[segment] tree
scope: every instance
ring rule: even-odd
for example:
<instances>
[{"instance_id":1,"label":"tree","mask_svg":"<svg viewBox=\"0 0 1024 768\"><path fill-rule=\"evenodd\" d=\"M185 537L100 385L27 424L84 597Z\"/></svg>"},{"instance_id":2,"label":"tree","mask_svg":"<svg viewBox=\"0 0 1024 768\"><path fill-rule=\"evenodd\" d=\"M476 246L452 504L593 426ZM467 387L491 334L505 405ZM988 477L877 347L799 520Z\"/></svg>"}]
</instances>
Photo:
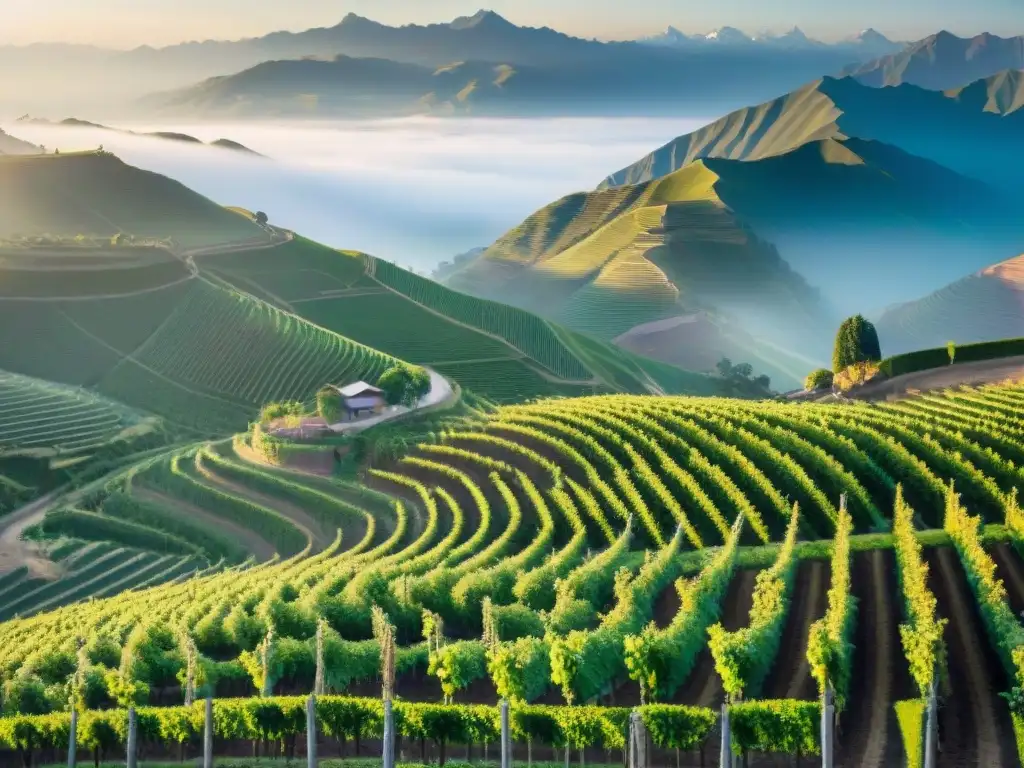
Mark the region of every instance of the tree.
<instances>
[{"instance_id":1,"label":"tree","mask_svg":"<svg viewBox=\"0 0 1024 768\"><path fill-rule=\"evenodd\" d=\"M255 221L260 225L265 227L268 223L268 217L266 213L262 211L257 211L255 215Z\"/></svg>"},{"instance_id":2,"label":"tree","mask_svg":"<svg viewBox=\"0 0 1024 768\"><path fill-rule=\"evenodd\" d=\"M955 362L956 350L956 344L953 340L949 340L946 345L948 355L951 365Z\"/></svg>"},{"instance_id":3,"label":"tree","mask_svg":"<svg viewBox=\"0 0 1024 768\"><path fill-rule=\"evenodd\" d=\"M833 354L833 371L840 372L857 363L876 362L881 360L880 346L877 332L874 325L868 321L861 315L856 315L844 321L841 325L836 336Z\"/></svg>"},{"instance_id":4,"label":"tree","mask_svg":"<svg viewBox=\"0 0 1024 768\"><path fill-rule=\"evenodd\" d=\"M387 402L393 405L399 404L411 407L430 391L430 378L428 373L421 367L402 364L393 367L384 372L378 381L377 386L384 391Z\"/></svg>"}]
</instances>

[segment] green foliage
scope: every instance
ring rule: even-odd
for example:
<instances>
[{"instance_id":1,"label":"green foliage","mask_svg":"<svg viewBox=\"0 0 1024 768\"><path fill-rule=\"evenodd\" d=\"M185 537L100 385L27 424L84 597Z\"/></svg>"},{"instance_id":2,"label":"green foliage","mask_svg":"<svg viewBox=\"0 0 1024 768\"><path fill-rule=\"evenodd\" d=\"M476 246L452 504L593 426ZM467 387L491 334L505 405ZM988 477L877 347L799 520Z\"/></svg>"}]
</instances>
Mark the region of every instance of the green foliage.
<instances>
[{"instance_id":1,"label":"green foliage","mask_svg":"<svg viewBox=\"0 0 1024 768\"><path fill-rule=\"evenodd\" d=\"M643 706L639 709L641 716L654 744L665 749L675 749L690 751L702 748L719 722L714 710L704 708L657 704Z\"/></svg>"},{"instance_id":2,"label":"green foliage","mask_svg":"<svg viewBox=\"0 0 1024 768\"><path fill-rule=\"evenodd\" d=\"M927 705L925 699L913 699L904 701L895 702L894 706L907 760L907 768L920 768L923 764L923 735Z\"/></svg>"},{"instance_id":3,"label":"green foliage","mask_svg":"<svg viewBox=\"0 0 1024 768\"><path fill-rule=\"evenodd\" d=\"M912 677L917 685L922 697L927 697L933 680L945 662L944 628L947 622L936 618L937 600L927 585L928 568L922 557L922 546L914 534L913 511L903 498L902 486L898 486L893 516L893 529L898 573L904 607L905 623L900 625L900 635Z\"/></svg>"},{"instance_id":4,"label":"green foliage","mask_svg":"<svg viewBox=\"0 0 1024 768\"><path fill-rule=\"evenodd\" d=\"M891 377L928 369L937 368L949 364L949 351L947 347L917 351L893 356L882 361L880 365L881 371L884 375ZM1020 355L1024 355L1024 338L1015 338L995 341L956 345L955 351L956 362L961 363L985 361Z\"/></svg>"},{"instance_id":5,"label":"green foliage","mask_svg":"<svg viewBox=\"0 0 1024 768\"><path fill-rule=\"evenodd\" d=\"M810 372L804 382L805 391L816 391L831 388L833 381L833 371L826 369L820 368Z\"/></svg>"},{"instance_id":6,"label":"green foliage","mask_svg":"<svg viewBox=\"0 0 1024 768\"><path fill-rule=\"evenodd\" d=\"M949 359L950 364L953 364L955 362L957 347L955 341L947 341L946 348Z\"/></svg>"},{"instance_id":7,"label":"green foliage","mask_svg":"<svg viewBox=\"0 0 1024 768\"><path fill-rule=\"evenodd\" d=\"M830 572L832 581L828 594L828 605L825 616L812 624L809 634L807 656L811 672L818 684L819 694L823 695L827 687L831 686L835 693L835 703L837 711L843 711L848 698L853 652L852 635L856 618L856 600L851 594L851 549L852 519L846 509L845 498L840 512L833 547Z\"/></svg>"},{"instance_id":8,"label":"green foliage","mask_svg":"<svg viewBox=\"0 0 1024 768\"><path fill-rule=\"evenodd\" d=\"M821 710L820 703L794 700L762 700L735 703L729 707L733 751L737 754L747 751L770 752L790 754L820 754L820 726Z\"/></svg>"},{"instance_id":9,"label":"green foliage","mask_svg":"<svg viewBox=\"0 0 1024 768\"><path fill-rule=\"evenodd\" d=\"M832 370L838 372L842 371L858 363L872 362L881 360L881 354L877 331L872 323L868 321L861 315L856 315L844 321L838 330L833 351Z\"/></svg>"},{"instance_id":10,"label":"green foliage","mask_svg":"<svg viewBox=\"0 0 1024 768\"><path fill-rule=\"evenodd\" d=\"M480 641L461 641L446 645L431 653L428 671L440 679L442 690L449 702L460 691L474 681L485 677L487 673L487 650Z\"/></svg>"},{"instance_id":11,"label":"green foliage","mask_svg":"<svg viewBox=\"0 0 1024 768\"><path fill-rule=\"evenodd\" d=\"M548 688L551 682L550 644L545 640L535 637L522 637L512 641L500 642L487 652L487 668L499 697L504 698L517 705L526 704L540 697Z\"/></svg>"},{"instance_id":12,"label":"green foliage","mask_svg":"<svg viewBox=\"0 0 1024 768\"><path fill-rule=\"evenodd\" d=\"M680 580L676 585L681 598L680 607L671 624L662 631L654 624L649 624L641 633L628 635L624 639L624 660L629 677L640 685L642 702L669 699L689 676L706 641L708 627L719 615L726 590L734 572L743 518L738 516L725 545L707 563L696 577L689 581Z\"/></svg>"},{"instance_id":13,"label":"green foliage","mask_svg":"<svg viewBox=\"0 0 1024 768\"><path fill-rule=\"evenodd\" d=\"M327 387L318 391L316 396L317 408L318 414L329 424L335 424L340 418L342 406L341 394L334 387Z\"/></svg>"},{"instance_id":14,"label":"green foliage","mask_svg":"<svg viewBox=\"0 0 1024 768\"><path fill-rule=\"evenodd\" d=\"M757 574L749 625L737 632L728 632L720 623L708 628L709 646L726 693L732 698L756 695L775 659L789 607L790 592L797 565L795 554L800 512L798 506L794 505L785 540L772 567Z\"/></svg>"},{"instance_id":15,"label":"green foliage","mask_svg":"<svg viewBox=\"0 0 1024 768\"><path fill-rule=\"evenodd\" d=\"M291 417L301 417L306 413L306 409L303 403L299 401L284 401L282 402L274 402L264 405L259 414L259 423L266 424L277 419Z\"/></svg>"},{"instance_id":16,"label":"green foliage","mask_svg":"<svg viewBox=\"0 0 1024 768\"><path fill-rule=\"evenodd\" d=\"M377 386L384 391L387 402L393 405L413 406L430 391L431 384L429 375L426 370L420 367L406 364L401 364L392 367L383 372L377 382Z\"/></svg>"},{"instance_id":17,"label":"green foliage","mask_svg":"<svg viewBox=\"0 0 1024 768\"><path fill-rule=\"evenodd\" d=\"M651 618L653 603L658 594L679 575L681 564L678 556L685 538L681 525L672 540L648 560L634 579L626 568L615 573L615 604L595 631L574 631L563 637L554 638L551 643L551 681L560 687L567 702L588 702L616 679L627 675L625 637L640 631Z\"/></svg>"}]
</instances>

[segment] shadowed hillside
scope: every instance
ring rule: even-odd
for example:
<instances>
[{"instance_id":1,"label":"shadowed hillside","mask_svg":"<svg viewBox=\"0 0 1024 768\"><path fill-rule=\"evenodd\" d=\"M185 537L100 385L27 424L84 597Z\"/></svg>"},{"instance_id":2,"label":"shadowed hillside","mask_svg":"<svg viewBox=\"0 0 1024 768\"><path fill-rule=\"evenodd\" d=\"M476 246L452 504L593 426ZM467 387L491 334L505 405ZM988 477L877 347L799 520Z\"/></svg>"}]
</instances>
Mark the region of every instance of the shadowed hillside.
<instances>
[{"instance_id":1,"label":"shadowed hillside","mask_svg":"<svg viewBox=\"0 0 1024 768\"><path fill-rule=\"evenodd\" d=\"M960 344L1024 337L1024 256L1019 256L984 269L955 282L921 299L891 308L881 316L876 324L883 347L889 355L945 346L950 339Z\"/></svg>"},{"instance_id":2,"label":"shadowed hillside","mask_svg":"<svg viewBox=\"0 0 1024 768\"><path fill-rule=\"evenodd\" d=\"M264 243L271 241L268 233L250 220L224 208L171 179L127 165L112 154L98 151L73 154L0 158L0 196L5 201L0 210L0 238L55 236L74 237L78 235L108 237L121 233L141 238L172 239L183 248L196 248L241 241Z\"/></svg>"},{"instance_id":3,"label":"shadowed hillside","mask_svg":"<svg viewBox=\"0 0 1024 768\"><path fill-rule=\"evenodd\" d=\"M961 88L951 89L947 95L971 108L1004 115L1008 115L1024 107L1024 70L1007 70L991 77L970 84Z\"/></svg>"},{"instance_id":4,"label":"shadowed hillside","mask_svg":"<svg viewBox=\"0 0 1024 768\"><path fill-rule=\"evenodd\" d=\"M0 155L19 155L34 154L40 152L40 148L30 143L17 138L0 129Z\"/></svg>"},{"instance_id":5,"label":"shadowed hillside","mask_svg":"<svg viewBox=\"0 0 1024 768\"><path fill-rule=\"evenodd\" d=\"M807 143L792 151L754 161L706 158L653 181L569 196L533 214L479 257L449 277L446 283L457 289L514 302L576 328L610 339L626 334L633 348L678 362L680 344L671 337L686 334L697 346L692 359L732 353L741 336L746 347L757 347L742 327L774 346L799 351L804 359L824 358L836 314L896 302L937 287L1000 257L1024 237L1008 197L985 185L878 141L824 139ZM669 322L698 310L732 319L732 323ZM631 328L662 321L666 323L639 348ZM660 353L651 348L655 341L667 351Z\"/></svg>"},{"instance_id":6,"label":"shadowed hillside","mask_svg":"<svg viewBox=\"0 0 1024 768\"><path fill-rule=\"evenodd\" d=\"M1024 113L1015 112L1004 118L985 110L985 104L977 99L959 98L909 85L890 88L871 88L850 78L825 78L777 99L733 113L693 133L678 137L634 164L608 177L601 186L631 184L663 176L699 158L755 160L787 152L805 143L829 138L842 139L849 137L886 142L912 154L937 162L962 174L1018 191L1024 187ZM987 88L989 84L977 84L970 89Z\"/></svg>"}]
</instances>

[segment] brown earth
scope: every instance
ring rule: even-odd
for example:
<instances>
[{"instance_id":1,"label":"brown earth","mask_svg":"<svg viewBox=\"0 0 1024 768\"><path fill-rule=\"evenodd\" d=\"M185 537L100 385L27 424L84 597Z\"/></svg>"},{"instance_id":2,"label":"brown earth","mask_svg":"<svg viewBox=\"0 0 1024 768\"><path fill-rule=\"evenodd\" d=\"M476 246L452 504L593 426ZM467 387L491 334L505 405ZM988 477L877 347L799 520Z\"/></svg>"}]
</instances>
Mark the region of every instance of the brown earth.
<instances>
[{"instance_id":1,"label":"brown earth","mask_svg":"<svg viewBox=\"0 0 1024 768\"><path fill-rule=\"evenodd\" d=\"M1024 379L1024 355L1006 358L958 364L915 372L883 380L870 382L849 395L857 399L872 400L898 400L924 391L939 390L964 385L977 385Z\"/></svg>"},{"instance_id":2,"label":"brown earth","mask_svg":"<svg viewBox=\"0 0 1024 768\"><path fill-rule=\"evenodd\" d=\"M827 591L829 584L829 564L823 561L804 561L798 568L789 610L778 654L764 687L764 698L811 700L817 698L817 684L811 675L807 656L808 638L811 624L825 614Z\"/></svg>"},{"instance_id":3,"label":"brown earth","mask_svg":"<svg viewBox=\"0 0 1024 768\"><path fill-rule=\"evenodd\" d=\"M893 706L893 702L914 697L916 693L903 654L899 631L901 607L893 552L888 549L853 554L851 591L857 602L857 614L853 641L854 647L848 709L838 718L836 768L877 768L903 764L904 756L901 737Z\"/></svg>"},{"instance_id":4,"label":"brown earth","mask_svg":"<svg viewBox=\"0 0 1024 768\"><path fill-rule=\"evenodd\" d=\"M1024 563L1018 553L1010 543L1000 543L993 547L990 553L997 565L997 576L1004 582L1010 607L1017 616L1021 616L1024 611Z\"/></svg>"},{"instance_id":5,"label":"brown earth","mask_svg":"<svg viewBox=\"0 0 1024 768\"><path fill-rule=\"evenodd\" d=\"M990 644L957 554L951 546L926 550L926 559L930 567L929 585L936 595L940 614L950 620L945 634L948 652L948 687L942 691L939 720L940 748L938 768L965 768L970 765L997 768L1020 766L1008 706L997 694L1009 688L998 656Z\"/></svg>"}]
</instances>

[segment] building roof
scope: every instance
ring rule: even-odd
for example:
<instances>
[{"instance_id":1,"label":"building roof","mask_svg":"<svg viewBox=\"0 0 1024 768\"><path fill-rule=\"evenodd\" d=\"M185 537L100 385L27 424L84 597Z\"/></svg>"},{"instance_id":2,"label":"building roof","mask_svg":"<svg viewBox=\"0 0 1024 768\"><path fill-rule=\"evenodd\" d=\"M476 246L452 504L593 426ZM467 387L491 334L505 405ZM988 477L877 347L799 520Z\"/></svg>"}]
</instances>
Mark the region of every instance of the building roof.
<instances>
[{"instance_id":1,"label":"building roof","mask_svg":"<svg viewBox=\"0 0 1024 768\"><path fill-rule=\"evenodd\" d=\"M342 387L336 387L340 395L344 397L353 397L367 392L383 394L382 390L363 381L359 381Z\"/></svg>"}]
</instances>

